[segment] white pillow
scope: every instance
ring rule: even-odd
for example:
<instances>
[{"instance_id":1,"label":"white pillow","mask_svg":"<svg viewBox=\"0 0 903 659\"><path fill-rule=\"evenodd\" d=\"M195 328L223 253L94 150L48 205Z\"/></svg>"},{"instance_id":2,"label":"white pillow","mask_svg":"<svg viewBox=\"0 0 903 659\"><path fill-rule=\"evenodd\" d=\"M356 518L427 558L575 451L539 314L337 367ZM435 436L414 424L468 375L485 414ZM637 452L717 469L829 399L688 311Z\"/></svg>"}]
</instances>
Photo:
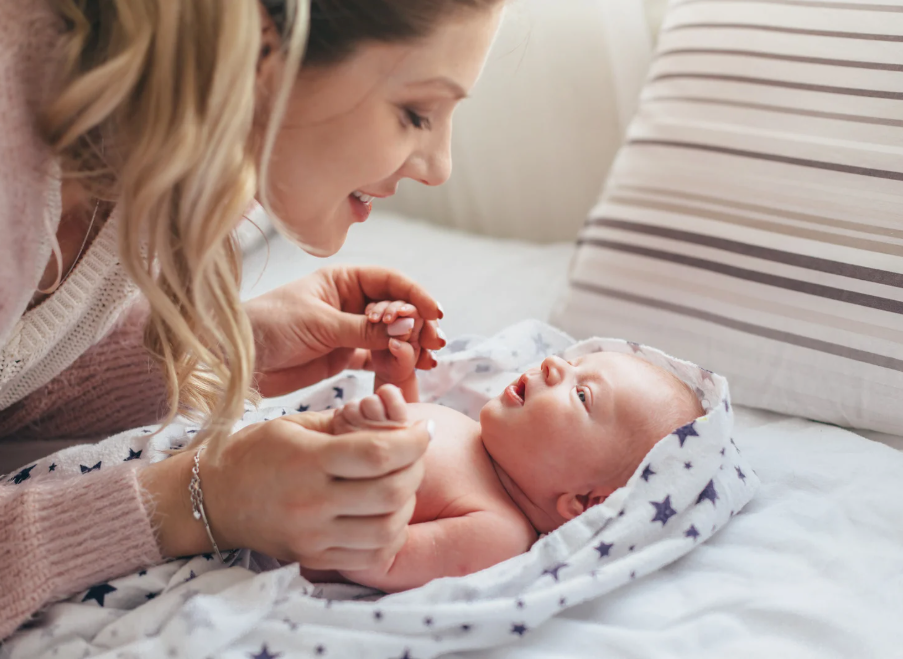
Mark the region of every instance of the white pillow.
<instances>
[{"instance_id":1,"label":"white pillow","mask_svg":"<svg viewBox=\"0 0 903 659\"><path fill-rule=\"evenodd\" d=\"M836 424L903 434L903 71L903 5L886 3L783 1L673 0L670 6L640 107L601 200L579 238L568 291L553 319L574 336L612 335L650 344L728 376L736 402Z\"/></svg>"},{"instance_id":2,"label":"white pillow","mask_svg":"<svg viewBox=\"0 0 903 659\"><path fill-rule=\"evenodd\" d=\"M479 84L455 115L453 143L454 174L447 184L434 189L409 181L403 182L395 199L379 203L380 208L483 234L547 242L573 239L598 196L598 186L610 167L631 117L648 67L651 47L643 0L520 0L511 4Z\"/></svg>"}]
</instances>

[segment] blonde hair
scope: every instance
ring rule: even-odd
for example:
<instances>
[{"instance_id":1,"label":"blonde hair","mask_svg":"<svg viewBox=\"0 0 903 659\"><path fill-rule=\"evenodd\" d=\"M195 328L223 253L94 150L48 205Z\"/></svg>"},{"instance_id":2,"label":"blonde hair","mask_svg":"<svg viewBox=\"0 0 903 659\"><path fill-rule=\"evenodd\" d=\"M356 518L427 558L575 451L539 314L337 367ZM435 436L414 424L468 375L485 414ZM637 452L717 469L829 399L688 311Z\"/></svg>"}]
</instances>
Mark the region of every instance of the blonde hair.
<instances>
[{"instance_id":1,"label":"blonde hair","mask_svg":"<svg viewBox=\"0 0 903 659\"><path fill-rule=\"evenodd\" d=\"M232 232L258 191L266 207L267 164L303 54L308 28L308 2L286 0L287 18L283 31L284 76L266 111L266 129L259 139L260 107L255 107L258 57L262 30L259 0L51 0L66 25L61 91L46 108L41 121L47 140L60 156L65 176L78 178L94 198L117 202L122 219L119 225L120 262L151 305L144 341L166 376L170 405L164 426L180 413L204 422L192 445L227 436L251 393L255 354L251 324L240 302L241 256Z\"/></svg>"}]
</instances>

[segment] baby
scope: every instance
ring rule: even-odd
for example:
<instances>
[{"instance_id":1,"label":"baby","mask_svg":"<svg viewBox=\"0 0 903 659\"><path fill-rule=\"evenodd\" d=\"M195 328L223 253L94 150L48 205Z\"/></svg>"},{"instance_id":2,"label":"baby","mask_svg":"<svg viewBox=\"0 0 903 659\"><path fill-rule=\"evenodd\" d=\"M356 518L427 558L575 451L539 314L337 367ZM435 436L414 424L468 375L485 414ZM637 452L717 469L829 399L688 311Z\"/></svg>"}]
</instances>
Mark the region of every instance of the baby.
<instances>
[{"instance_id":1,"label":"baby","mask_svg":"<svg viewBox=\"0 0 903 659\"><path fill-rule=\"evenodd\" d=\"M461 413L439 405L416 403L418 396L414 367L421 355L417 340L422 323L411 305L378 303L366 309L371 322L392 322L390 333L400 334L385 351L373 353L371 367L376 373L376 394L337 410L333 419L335 433L350 432L364 427L433 419L436 432L425 457L425 473L403 547L390 563L376 569L342 572L346 579L390 593L417 587L437 578L476 572L527 551L541 534L551 532L624 486L657 441L705 413L696 397L677 377L639 358L619 353L597 353L570 361L551 356L537 368L528 370L482 408L479 424Z\"/></svg>"}]
</instances>

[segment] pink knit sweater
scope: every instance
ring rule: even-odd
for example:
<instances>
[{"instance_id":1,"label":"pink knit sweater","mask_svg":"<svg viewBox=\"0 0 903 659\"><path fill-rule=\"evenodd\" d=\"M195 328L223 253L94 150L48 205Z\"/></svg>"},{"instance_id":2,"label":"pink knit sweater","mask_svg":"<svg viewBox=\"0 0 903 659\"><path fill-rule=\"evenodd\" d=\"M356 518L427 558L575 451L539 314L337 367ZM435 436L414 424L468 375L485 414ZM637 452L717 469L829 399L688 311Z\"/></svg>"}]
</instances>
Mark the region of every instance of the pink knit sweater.
<instances>
[{"instance_id":1,"label":"pink knit sweater","mask_svg":"<svg viewBox=\"0 0 903 659\"><path fill-rule=\"evenodd\" d=\"M88 586L162 561L133 462L99 472L39 485L0 482L0 639L5 638L43 606ZM56 61L51 54L58 37L58 23L42 0L0 0L0 348L9 351L33 338L15 333L46 263L48 197L46 186L50 154L34 127L36 111L51 85ZM155 421L164 397L162 383L141 347L141 329L144 311L137 306L97 343L76 359L64 372L0 412L0 443L29 438L100 436ZM49 316L43 329L52 336L56 319ZM84 304L96 304L99 292L93 289ZM95 281L112 281L117 273L103 273ZM53 308L70 309L71 296ZM76 308L58 321L72 323ZM6 362L13 373L19 360ZM65 355L65 338L59 342Z\"/></svg>"}]
</instances>

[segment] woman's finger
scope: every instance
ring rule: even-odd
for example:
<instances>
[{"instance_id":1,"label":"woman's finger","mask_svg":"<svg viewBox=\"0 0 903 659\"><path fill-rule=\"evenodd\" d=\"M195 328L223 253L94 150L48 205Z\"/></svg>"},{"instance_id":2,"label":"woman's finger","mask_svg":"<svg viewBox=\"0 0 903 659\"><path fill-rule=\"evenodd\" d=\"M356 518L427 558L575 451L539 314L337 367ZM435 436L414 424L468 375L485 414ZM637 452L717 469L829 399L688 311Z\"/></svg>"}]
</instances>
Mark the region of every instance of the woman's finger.
<instances>
[{"instance_id":1,"label":"woman's finger","mask_svg":"<svg viewBox=\"0 0 903 659\"><path fill-rule=\"evenodd\" d=\"M430 440L432 422L418 422L412 426L400 429L369 430L333 437L322 443L319 449L319 459L324 471L335 478L350 479L366 479L377 478L408 467L420 459L424 455Z\"/></svg>"},{"instance_id":2,"label":"woman's finger","mask_svg":"<svg viewBox=\"0 0 903 659\"><path fill-rule=\"evenodd\" d=\"M443 348L447 345L447 339L436 321L426 321L423 326L420 335L420 344L425 347L431 350L439 350Z\"/></svg>"},{"instance_id":3,"label":"woman's finger","mask_svg":"<svg viewBox=\"0 0 903 659\"><path fill-rule=\"evenodd\" d=\"M421 370L430 370L436 367L438 363L435 357L430 350L422 349L416 365L416 369Z\"/></svg>"},{"instance_id":4,"label":"woman's finger","mask_svg":"<svg viewBox=\"0 0 903 659\"><path fill-rule=\"evenodd\" d=\"M312 556L298 556L294 558L305 568L313 570L334 570L351 571L371 569L383 563L393 550L396 554L405 540L402 539L393 543L392 547L380 550L358 550L342 548L331 548Z\"/></svg>"},{"instance_id":5,"label":"woman's finger","mask_svg":"<svg viewBox=\"0 0 903 659\"><path fill-rule=\"evenodd\" d=\"M409 278L394 270L378 267L346 267L332 268L329 272L339 291L346 291L351 295L351 288L357 288L363 295L364 299L375 300L405 300L414 306L425 319L432 320L439 319L444 315L437 301L421 286Z\"/></svg>"},{"instance_id":6,"label":"woman's finger","mask_svg":"<svg viewBox=\"0 0 903 659\"><path fill-rule=\"evenodd\" d=\"M416 503L415 497L411 496L390 514L362 517L339 517L332 524L331 535L336 546L351 549L381 549L391 545L403 531L413 515Z\"/></svg>"},{"instance_id":7,"label":"woman's finger","mask_svg":"<svg viewBox=\"0 0 903 659\"><path fill-rule=\"evenodd\" d=\"M362 517L386 515L398 510L416 493L421 484L425 468L422 459L405 468L383 477L374 479L340 480L331 483L329 511L337 517Z\"/></svg>"}]
</instances>

